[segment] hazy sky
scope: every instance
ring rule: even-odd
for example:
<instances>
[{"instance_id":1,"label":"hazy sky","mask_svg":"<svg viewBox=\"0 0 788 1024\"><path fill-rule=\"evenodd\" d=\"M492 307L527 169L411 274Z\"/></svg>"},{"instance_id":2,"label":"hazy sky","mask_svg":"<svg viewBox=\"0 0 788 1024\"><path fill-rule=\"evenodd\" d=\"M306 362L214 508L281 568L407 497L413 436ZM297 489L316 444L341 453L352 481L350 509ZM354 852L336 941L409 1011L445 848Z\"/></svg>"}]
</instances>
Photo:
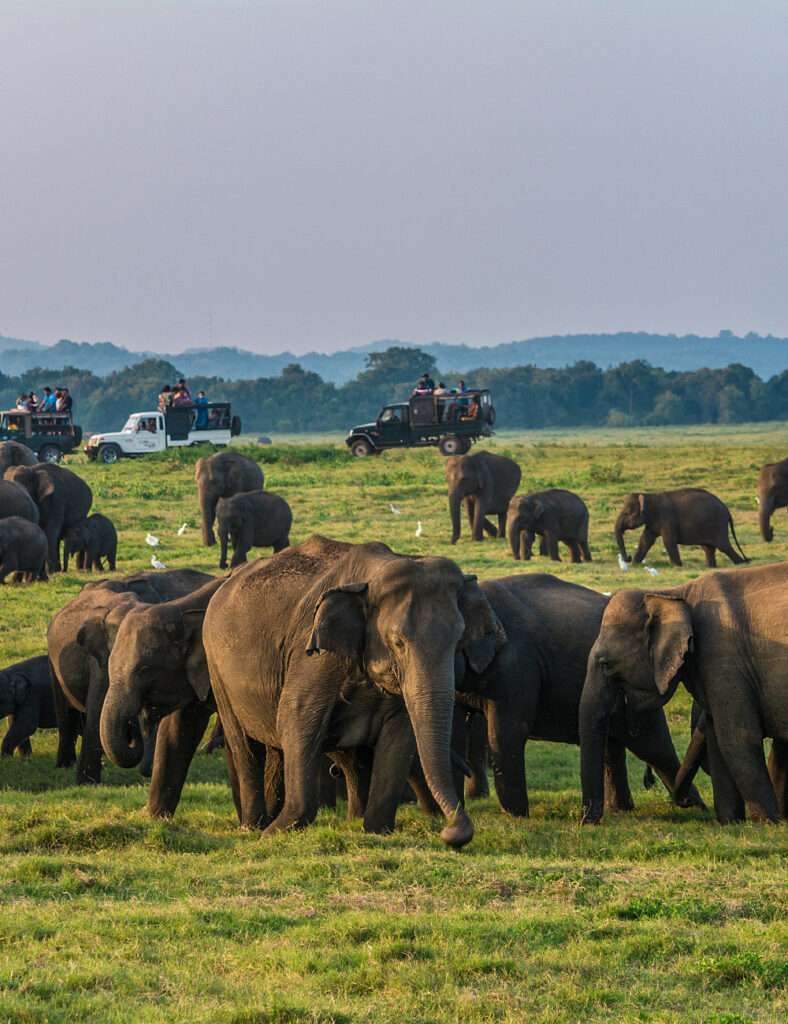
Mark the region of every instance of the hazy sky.
<instances>
[{"instance_id":1,"label":"hazy sky","mask_svg":"<svg viewBox=\"0 0 788 1024\"><path fill-rule=\"evenodd\" d=\"M783 0L482 0L478 3L316 0L0 0L0 333L46 341L107 339L136 348L176 350L211 339L261 351L330 349L384 337L489 343L545 333L629 329L715 333L721 328L788 335L788 4Z\"/></svg>"}]
</instances>

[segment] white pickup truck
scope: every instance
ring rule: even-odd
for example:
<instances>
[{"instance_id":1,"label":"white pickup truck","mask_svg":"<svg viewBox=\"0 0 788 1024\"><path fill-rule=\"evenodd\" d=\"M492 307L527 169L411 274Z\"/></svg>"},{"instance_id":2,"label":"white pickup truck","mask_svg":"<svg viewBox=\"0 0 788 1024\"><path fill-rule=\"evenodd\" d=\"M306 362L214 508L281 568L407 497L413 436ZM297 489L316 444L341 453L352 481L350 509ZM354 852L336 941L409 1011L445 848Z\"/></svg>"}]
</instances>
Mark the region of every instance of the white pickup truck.
<instances>
[{"instance_id":1,"label":"white pickup truck","mask_svg":"<svg viewBox=\"0 0 788 1024\"><path fill-rule=\"evenodd\" d=\"M120 432L92 434L87 442L84 449L90 460L113 464L123 457L137 457L175 447L182 447L206 443L221 447L229 444L231 438L241 433L240 417L231 415L230 403L210 403L199 410L192 405L169 409L164 413L157 411L132 413Z\"/></svg>"}]
</instances>

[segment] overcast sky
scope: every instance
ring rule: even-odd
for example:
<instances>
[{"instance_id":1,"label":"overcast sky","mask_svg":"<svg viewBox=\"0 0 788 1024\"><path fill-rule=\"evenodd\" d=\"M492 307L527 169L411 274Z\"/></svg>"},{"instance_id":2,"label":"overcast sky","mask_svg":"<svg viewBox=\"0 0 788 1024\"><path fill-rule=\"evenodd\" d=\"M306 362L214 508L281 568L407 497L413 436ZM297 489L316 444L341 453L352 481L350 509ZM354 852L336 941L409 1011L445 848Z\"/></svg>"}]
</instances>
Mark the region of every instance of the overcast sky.
<instances>
[{"instance_id":1,"label":"overcast sky","mask_svg":"<svg viewBox=\"0 0 788 1024\"><path fill-rule=\"evenodd\" d=\"M478 3L316 0L1 0L0 10L0 334L46 341L107 339L132 347L172 351L210 341L268 351L329 350L383 337L485 344L548 333L629 329L713 333L722 328L788 335L788 4L783 0L482 0Z\"/></svg>"}]
</instances>

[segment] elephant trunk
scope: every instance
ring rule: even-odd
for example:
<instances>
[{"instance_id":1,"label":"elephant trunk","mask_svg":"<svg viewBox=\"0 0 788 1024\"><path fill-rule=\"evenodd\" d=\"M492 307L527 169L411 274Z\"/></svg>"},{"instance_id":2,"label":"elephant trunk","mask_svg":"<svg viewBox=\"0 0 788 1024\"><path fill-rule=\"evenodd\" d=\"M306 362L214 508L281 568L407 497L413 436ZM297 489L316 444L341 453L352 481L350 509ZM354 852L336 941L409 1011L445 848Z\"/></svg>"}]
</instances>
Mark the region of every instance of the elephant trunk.
<instances>
[{"instance_id":1,"label":"elephant trunk","mask_svg":"<svg viewBox=\"0 0 788 1024\"><path fill-rule=\"evenodd\" d=\"M706 741L704 727L696 726L692 734L691 740L683 760L674 780L673 793L673 798L677 804L682 805L690 798L694 778L706 753Z\"/></svg>"},{"instance_id":2,"label":"elephant trunk","mask_svg":"<svg viewBox=\"0 0 788 1024\"><path fill-rule=\"evenodd\" d=\"M214 546L216 542L213 530L217 500L214 496L210 495L205 487L201 487L199 497L202 522L202 541L205 546Z\"/></svg>"},{"instance_id":3,"label":"elephant trunk","mask_svg":"<svg viewBox=\"0 0 788 1024\"><path fill-rule=\"evenodd\" d=\"M507 521L506 528L512 554L515 560L519 560L521 556L522 535L522 527L519 519L514 518Z\"/></svg>"},{"instance_id":4,"label":"elephant trunk","mask_svg":"<svg viewBox=\"0 0 788 1024\"><path fill-rule=\"evenodd\" d=\"M64 573L68 571L69 558L71 553L70 543L66 538L63 545L63 569Z\"/></svg>"},{"instance_id":5,"label":"elephant trunk","mask_svg":"<svg viewBox=\"0 0 788 1024\"><path fill-rule=\"evenodd\" d=\"M144 745L138 717L141 709L141 702L130 687L110 686L103 707L100 722L100 732L102 747L114 764L124 768L132 768L137 766L143 758Z\"/></svg>"},{"instance_id":6,"label":"elephant trunk","mask_svg":"<svg viewBox=\"0 0 788 1024\"><path fill-rule=\"evenodd\" d=\"M464 495L458 485L449 492L449 505L451 517L452 529L452 534L451 543L454 544L458 541L461 531L461 508Z\"/></svg>"},{"instance_id":7,"label":"elephant trunk","mask_svg":"<svg viewBox=\"0 0 788 1024\"><path fill-rule=\"evenodd\" d=\"M773 530L771 526L770 520L775 508L774 498L766 489L759 494L759 522L761 534L764 540L769 544L773 539Z\"/></svg>"},{"instance_id":8,"label":"elephant trunk","mask_svg":"<svg viewBox=\"0 0 788 1024\"><path fill-rule=\"evenodd\" d=\"M471 841L474 833L473 823L462 806L455 787L451 756L451 746L455 687L452 655L437 667L422 666L415 670L410 670L403 685L403 694L416 739L419 756L428 786L447 821L440 837L449 845L458 849Z\"/></svg>"},{"instance_id":9,"label":"elephant trunk","mask_svg":"<svg viewBox=\"0 0 788 1024\"><path fill-rule=\"evenodd\" d=\"M624 561L629 561L624 540L624 535L625 527L622 516L619 516L615 524L614 533L617 546L620 554Z\"/></svg>"},{"instance_id":10,"label":"elephant trunk","mask_svg":"<svg viewBox=\"0 0 788 1024\"><path fill-rule=\"evenodd\" d=\"M598 665L593 647L588 659L586 676L579 709L579 724L581 755L581 777L584 824L596 824L601 820L604 806L604 764L609 720L615 701L614 691Z\"/></svg>"}]
</instances>

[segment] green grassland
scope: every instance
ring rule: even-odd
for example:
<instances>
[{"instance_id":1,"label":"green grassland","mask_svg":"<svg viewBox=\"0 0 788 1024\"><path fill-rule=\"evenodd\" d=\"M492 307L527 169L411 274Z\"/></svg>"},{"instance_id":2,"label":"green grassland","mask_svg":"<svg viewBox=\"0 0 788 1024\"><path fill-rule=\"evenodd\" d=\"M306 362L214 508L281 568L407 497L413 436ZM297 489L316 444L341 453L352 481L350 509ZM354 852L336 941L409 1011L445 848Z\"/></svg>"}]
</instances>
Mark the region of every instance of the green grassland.
<instances>
[{"instance_id":1,"label":"green grassland","mask_svg":"<svg viewBox=\"0 0 788 1024\"><path fill-rule=\"evenodd\" d=\"M220 755L197 755L176 820L152 821L144 814L145 786L137 774L109 767L101 787L76 788L72 772L53 768L54 735L38 734L33 758L0 764L0 1021L337 1022L694 1021L721 1024L788 1019L787 827L718 827L710 812L674 810L661 789L641 789L642 765L630 762L636 812L607 817L598 828L580 828L577 750L532 742L527 756L532 812L528 822L505 818L493 798L471 803L478 835L460 854L442 848L437 825L409 807L402 810L392 837L367 836L339 811L322 811L314 828L270 840L238 832ZM729 502L741 543L756 565L788 556L788 515L778 513L774 545L759 539L754 484L760 465L788 454L788 425L499 435L488 447L519 460L524 490L556 485L579 491L591 508L593 564L514 563L503 542L471 543L466 532L456 548L450 544L442 457L434 450L387 453L381 458L353 461L336 438L243 449L264 463L267 487L285 496L294 510L293 543L316 531L351 541L382 539L401 552L445 554L482 578L544 570L598 589L676 584L703 571L702 551L687 549L683 569L671 569L659 544L648 560L660 572L655 581L636 566L625 575L618 569L610 527L622 496L632 489L703 485ZM217 570L218 555L200 546L191 452L106 467L68 461L94 488L94 508L112 516L120 531L120 568L124 573L149 566L148 530L160 537L159 557L169 566ZM72 571L47 583L0 591L0 665L44 651L47 620L85 581ZM689 700L681 693L668 708L679 752L687 743ZM711 790L704 775L699 782L709 804Z\"/></svg>"}]
</instances>

